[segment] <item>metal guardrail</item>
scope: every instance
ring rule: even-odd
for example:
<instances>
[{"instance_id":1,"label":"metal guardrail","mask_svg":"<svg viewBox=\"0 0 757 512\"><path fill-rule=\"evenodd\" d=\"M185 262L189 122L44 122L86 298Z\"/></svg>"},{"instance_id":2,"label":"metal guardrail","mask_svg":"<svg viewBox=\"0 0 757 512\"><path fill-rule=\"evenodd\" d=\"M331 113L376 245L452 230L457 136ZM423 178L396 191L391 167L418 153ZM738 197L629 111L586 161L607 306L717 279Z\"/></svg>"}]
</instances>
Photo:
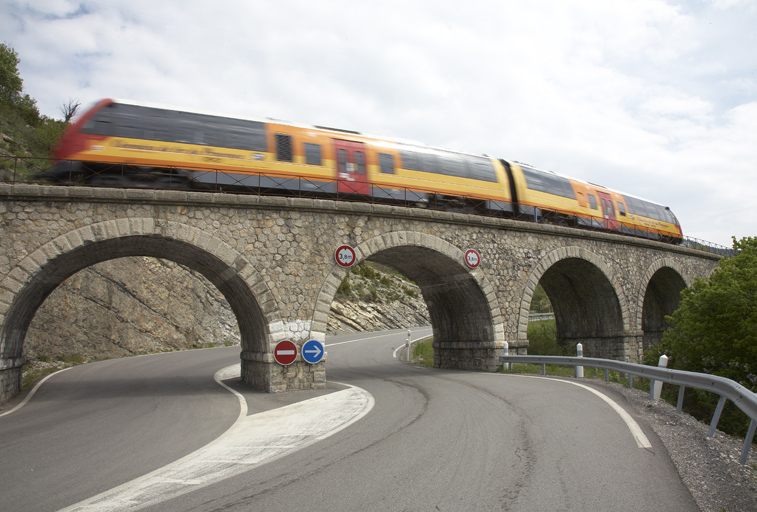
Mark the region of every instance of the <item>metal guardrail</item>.
<instances>
[{"instance_id":1,"label":"metal guardrail","mask_svg":"<svg viewBox=\"0 0 757 512\"><path fill-rule=\"evenodd\" d=\"M605 381L609 382L609 371L618 371L629 375L629 388L633 388L632 383L633 376L650 379L650 399L655 401L653 382L658 381L679 386L677 409L681 413L686 387L699 389L718 394L720 398L711 422L708 436L713 437L723 409L726 399L730 400L751 419L740 457L741 464L746 463L757 426L757 395L734 381L726 378L712 375L637 364L607 359L578 357L511 355L505 354L498 359L503 363L529 363L542 365L542 375L545 375L546 364L566 365L581 368L586 366L605 370Z\"/></svg>"}]
</instances>

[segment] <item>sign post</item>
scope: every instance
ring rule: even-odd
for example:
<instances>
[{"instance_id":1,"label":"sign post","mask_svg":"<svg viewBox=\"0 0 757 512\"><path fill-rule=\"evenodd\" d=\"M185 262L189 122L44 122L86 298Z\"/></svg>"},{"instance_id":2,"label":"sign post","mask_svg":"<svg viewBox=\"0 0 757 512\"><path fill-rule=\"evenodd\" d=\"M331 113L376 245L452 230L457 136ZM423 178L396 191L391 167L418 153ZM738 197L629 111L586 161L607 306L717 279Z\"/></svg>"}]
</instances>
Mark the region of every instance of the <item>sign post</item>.
<instances>
[{"instance_id":1,"label":"sign post","mask_svg":"<svg viewBox=\"0 0 757 512\"><path fill-rule=\"evenodd\" d=\"M297 347L292 341L284 340L277 344L274 350L274 358L276 362L284 366L291 365L295 360L297 356Z\"/></svg>"}]
</instances>

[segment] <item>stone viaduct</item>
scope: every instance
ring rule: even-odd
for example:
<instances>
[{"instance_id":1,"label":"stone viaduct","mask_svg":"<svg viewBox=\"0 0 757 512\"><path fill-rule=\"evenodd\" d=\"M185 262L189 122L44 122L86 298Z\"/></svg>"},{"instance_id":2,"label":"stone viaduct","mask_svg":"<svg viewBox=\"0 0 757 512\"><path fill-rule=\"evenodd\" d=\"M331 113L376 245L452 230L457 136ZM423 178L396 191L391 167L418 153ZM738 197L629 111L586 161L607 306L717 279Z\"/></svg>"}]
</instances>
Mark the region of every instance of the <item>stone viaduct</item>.
<instances>
[{"instance_id":1,"label":"stone viaduct","mask_svg":"<svg viewBox=\"0 0 757 512\"><path fill-rule=\"evenodd\" d=\"M0 404L19 392L26 329L45 298L68 277L97 262L128 256L148 256L172 260L202 273L225 295L238 320L241 337L242 380L255 388L272 392L325 387L326 361L311 365L299 358L290 366L279 366L273 359L273 346L285 338L300 346L309 339L324 340L330 305L348 270L335 263L334 250L345 243L356 249L357 261L368 260L391 266L419 285L429 310L433 328L436 367L494 372L506 342L511 350L524 354L528 347L527 328L529 309L535 286L542 284L554 307L559 338L584 344L584 355L638 361L645 345L659 339L665 327L664 318L678 307L680 292L697 278L709 276L718 265L718 256L685 248L615 235L501 219L372 204L324 200L170 191L0 184ZM479 267L470 270L463 259L467 249L474 249L482 256Z\"/></svg>"}]
</instances>

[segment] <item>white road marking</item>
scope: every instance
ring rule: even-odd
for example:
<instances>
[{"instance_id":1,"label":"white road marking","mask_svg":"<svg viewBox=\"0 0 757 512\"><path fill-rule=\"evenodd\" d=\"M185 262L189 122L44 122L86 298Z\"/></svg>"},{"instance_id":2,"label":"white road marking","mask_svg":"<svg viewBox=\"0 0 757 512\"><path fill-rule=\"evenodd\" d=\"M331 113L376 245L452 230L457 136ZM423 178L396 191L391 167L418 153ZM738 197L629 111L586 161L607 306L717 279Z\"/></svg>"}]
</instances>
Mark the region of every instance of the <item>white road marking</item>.
<instances>
[{"instance_id":1,"label":"white road marking","mask_svg":"<svg viewBox=\"0 0 757 512\"><path fill-rule=\"evenodd\" d=\"M241 411L236 423L216 440L179 460L139 478L66 508L62 511L89 511L136 510L162 502L249 470L251 465L263 465L326 438L346 428L366 415L374 407L374 398L365 390L352 386L347 389L280 408L248 416L246 402L242 395L223 384L221 380L239 376L240 364L219 371L215 377L220 384L231 391L239 398Z\"/></svg>"},{"instance_id":2,"label":"white road marking","mask_svg":"<svg viewBox=\"0 0 757 512\"><path fill-rule=\"evenodd\" d=\"M643 432L641 428L635 420L618 404L606 395L590 387L580 383L568 380L556 379L552 379L545 377L526 375L522 375L522 377L535 378L571 384L587 390L598 396L616 411L626 424L630 431L639 448L651 448L652 444Z\"/></svg>"},{"instance_id":3,"label":"white road marking","mask_svg":"<svg viewBox=\"0 0 757 512\"><path fill-rule=\"evenodd\" d=\"M20 404L10 410L0 414L0 417L10 414L22 408L34 395L44 382L53 376L71 368L72 367L66 367L50 374L45 377L38 382Z\"/></svg>"},{"instance_id":4,"label":"white road marking","mask_svg":"<svg viewBox=\"0 0 757 512\"><path fill-rule=\"evenodd\" d=\"M338 345L358 342L385 337L392 336L396 336L398 333L388 334L380 335L369 337L346 341L326 344L326 347L330 347Z\"/></svg>"},{"instance_id":5,"label":"white road marking","mask_svg":"<svg viewBox=\"0 0 757 512\"><path fill-rule=\"evenodd\" d=\"M406 344L402 344L393 351L393 358L397 359L397 356L398 352L406 347ZM430 334L417 338L409 341L411 344L427 338L432 335Z\"/></svg>"}]
</instances>

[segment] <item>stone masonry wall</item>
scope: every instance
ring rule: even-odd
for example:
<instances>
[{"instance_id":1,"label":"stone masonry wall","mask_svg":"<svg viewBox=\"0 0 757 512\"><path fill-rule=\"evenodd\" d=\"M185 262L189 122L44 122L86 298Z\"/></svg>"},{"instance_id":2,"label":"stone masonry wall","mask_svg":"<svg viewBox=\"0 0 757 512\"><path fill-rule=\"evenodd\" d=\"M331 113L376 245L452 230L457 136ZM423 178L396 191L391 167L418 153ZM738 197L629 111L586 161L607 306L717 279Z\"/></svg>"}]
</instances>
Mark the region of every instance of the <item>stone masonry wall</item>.
<instances>
[{"instance_id":1,"label":"stone masonry wall","mask_svg":"<svg viewBox=\"0 0 757 512\"><path fill-rule=\"evenodd\" d=\"M707 276L717 265L717 258L697 251L612 235L499 219L359 203L167 191L99 189L0 185L0 319L4 325L23 325L23 317L11 308L17 297L35 298L29 291L57 285L50 261L78 264L64 255L76 253L94 259L108 256L95 253L101 246L112 253L137 251L144 245L155 256L171 259L203 273L210 280L225 289L230 303L238 312L250 307L250 295L254 297L260 313L251 312L242 332L243 360L273 365L271 351L276 342L287 337L298 343L325 336L329 309L337 287L347 272L334 264L334 249L344 243L357 248L359 259L381 255L380 262L401 269L404 264L424 272L429 291L436 275L452 301L456 284L447 277L453 268L455 277L482 287L481 318L493 318L492 339L479 341L493 346L494 354L506 341L511 347L526 346L527 311L536 284L551 264L571 258L586 260L599 269L619 304L621 330L613 335L641 339L640 316L648 271L664 259L689 285L696 276ZM7 361L18 355L17 335L5 329L2 358ZM466 270L462 262L463 251L473 247L481 254L482 264L475 270ZM256 340L250 333L259 332L263 324L268 340ZM442 332L443 342L454 342L455 332ZM272 366L270 372L284 374L283 369Z\"/></svg>"}]
</instances>

